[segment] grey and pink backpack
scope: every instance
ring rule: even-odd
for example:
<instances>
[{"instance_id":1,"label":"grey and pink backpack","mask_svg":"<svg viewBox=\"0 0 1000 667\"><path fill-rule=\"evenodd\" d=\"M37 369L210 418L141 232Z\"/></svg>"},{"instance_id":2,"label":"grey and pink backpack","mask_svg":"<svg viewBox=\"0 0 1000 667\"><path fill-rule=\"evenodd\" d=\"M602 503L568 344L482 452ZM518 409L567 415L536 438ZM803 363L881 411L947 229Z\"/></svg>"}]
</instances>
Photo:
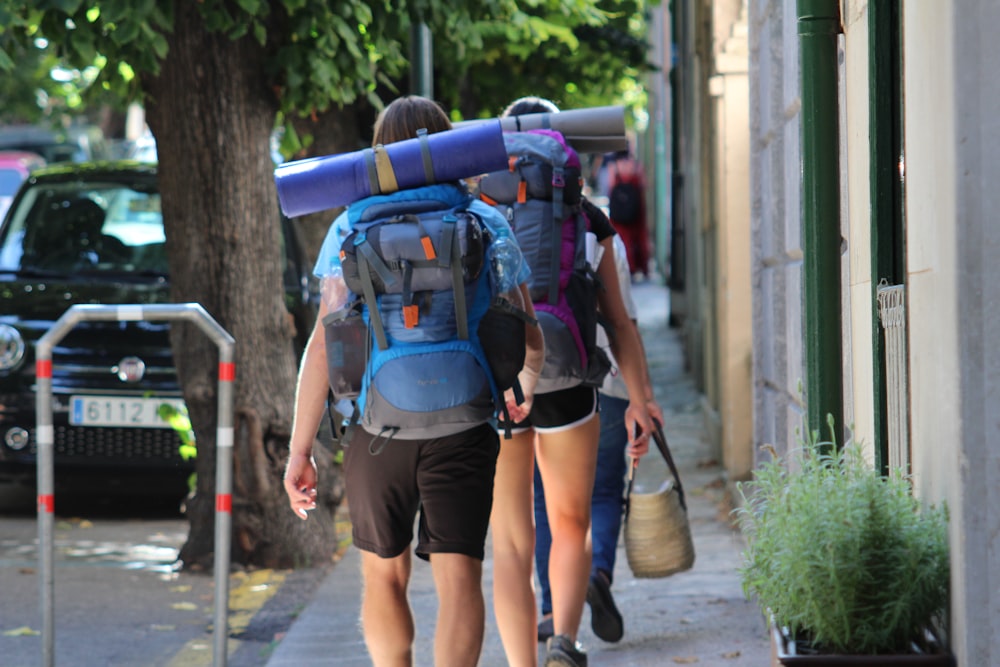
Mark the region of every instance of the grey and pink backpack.
<instances>
[{"instance_id":1,"label":"grey and pink backpack","mask_svg":"<svg viewBox=\"0 0 1000 667\"><path fill-rule=\"evenodd\" d=\"M478 193L481 199L501 212L513 228L524 258L531 270L530 290L533 303L545 339L545 362L535 393L547 393L580 385L599 387L611 364L596 342L596 329L598 325L597 295L602 286L587 256L588 219L581 207L582 183L579 157L559 132L550 129L504 133L509 159L508 169L489 173L480 180Z\"/></svg>"}]
</instances>

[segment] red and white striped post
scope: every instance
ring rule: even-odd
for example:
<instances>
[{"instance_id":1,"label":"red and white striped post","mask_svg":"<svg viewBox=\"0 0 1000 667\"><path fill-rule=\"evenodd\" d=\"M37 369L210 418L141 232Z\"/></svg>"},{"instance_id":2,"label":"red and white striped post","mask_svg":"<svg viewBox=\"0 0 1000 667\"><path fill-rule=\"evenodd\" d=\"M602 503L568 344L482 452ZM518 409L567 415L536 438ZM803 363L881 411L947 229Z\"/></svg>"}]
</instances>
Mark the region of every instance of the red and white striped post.
<instances>
[{"instance_id":1,"label":"red and white striped post","mask_svg":"<svg viewBox=\"0 0 1000 667\"><path fill-rule=\"evenodd\" d=\"M99 305L79 304L71 306L36 343L36 379L37 501L42 621L43 667L54 666L54 435L52 401L52 349L78 322L91 320L137 321L186 320L198 325L219 348L219 373L216 476L215 549L214 567L215 595L214 644L213 666L225 667L227 660L229 573L231 545L232 472L234 432L233 425L234 339L198 303L182 304L120 305Z\"/></svg>"},{"instance_id":2,"label":"red and white striped post","mask_svg":"<svg viewBox=\"0 0 1000 667\"><path fill-rule=\"evenodd\" d=\"M226 354L221 346L218 373L219 384L216 447L216 487L214 575L215 581L214 663L216 667L225 667L227 655L228 623L229 573L231 540L233 453L234 436L233 419L233 383L235 379L235 364L232 358L232 344Z\"/></svg>"}]
</instances>

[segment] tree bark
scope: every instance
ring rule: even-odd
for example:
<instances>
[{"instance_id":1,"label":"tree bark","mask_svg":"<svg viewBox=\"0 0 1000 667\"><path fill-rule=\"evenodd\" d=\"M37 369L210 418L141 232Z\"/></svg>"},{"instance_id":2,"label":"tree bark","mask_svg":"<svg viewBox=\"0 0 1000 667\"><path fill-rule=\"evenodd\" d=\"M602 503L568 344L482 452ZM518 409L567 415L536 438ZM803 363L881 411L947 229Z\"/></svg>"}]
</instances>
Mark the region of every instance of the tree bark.
<instances>
[{"instance_id":1,"label":"tree bark","mask_svg":"<svg viewBox=\"0 0 1000 667\"><path fill-rule=\"evenodd\" d=\"M200 303L235 340L232 561L246 566L287 567L328 563L337 545L333 514L342 497L342 483L329 444L316 443L315 452L320 475L318 509L303 523L289 509L281 481L287 453L296 377L294 328L285 306L281 270L279 211L268 145L277 105L261 74L266 51L249 36L236 40L206 30L195 3L177 3L174 30L168 37L170 50L159 74L142 82L148 94L147 121L157 141L159 176L174 303ZM170 327L174 358L198 444L196 490L186 506L191 530L179 556L185 569L209 569L213 561L214 541L218 358L217 349L196 326L184 323Z\"/></svg>"}]
</instances>

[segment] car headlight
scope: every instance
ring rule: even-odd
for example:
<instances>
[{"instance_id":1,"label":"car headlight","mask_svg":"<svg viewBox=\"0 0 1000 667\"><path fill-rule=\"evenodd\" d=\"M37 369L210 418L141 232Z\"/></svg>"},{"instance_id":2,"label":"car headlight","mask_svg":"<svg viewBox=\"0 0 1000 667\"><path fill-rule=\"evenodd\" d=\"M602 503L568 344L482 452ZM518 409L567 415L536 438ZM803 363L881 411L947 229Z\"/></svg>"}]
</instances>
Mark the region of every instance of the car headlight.
<instances>
[{"instance_id":1,"label":"car headlight","mask_svg":"<svg viewBox=\"0 0 1000 667\"><path fill-rule=\"evenodd\" d=\"M13 327L5 324L0 324L0 371L8 371L17 367L23 359L25 351L25 345L24 340L19 331Z\"/></svg>"}]
</instances>

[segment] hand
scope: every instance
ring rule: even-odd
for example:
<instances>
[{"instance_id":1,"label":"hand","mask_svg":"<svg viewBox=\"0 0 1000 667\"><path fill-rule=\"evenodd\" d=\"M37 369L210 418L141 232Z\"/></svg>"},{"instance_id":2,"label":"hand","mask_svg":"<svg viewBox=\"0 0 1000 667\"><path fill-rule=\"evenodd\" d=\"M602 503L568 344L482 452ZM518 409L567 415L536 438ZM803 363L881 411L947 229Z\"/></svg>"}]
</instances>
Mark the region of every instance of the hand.
<instances>
[{"instance_id":1,"label":"hand","mask_svg":"<svg viewBox=\"0 0 1000 667\"><path fill-rule=\"evenodd\" d=\"M520 422L527 418L530 413L533 402L533 396L525 394L523 403L518 404L515 399L513 389L507 389L504 393L505 404L512 423Z\"/></svg>"},{"instance_id":2,"label":"hand","mask_svg":"<svg viewBox=\"0 0 1000 667\"><path fill-rule=\"evenodd\" d=\"M625 425L628 435L628 444L626 448L626 454L637 462L643 456L649 451L649 441L655 426L646 404L642 402L630 402L625 414Z\"/></svg>"},{"instance_id":3,"label":"hand","mask_svg":"<svg viewBox=\"0 0 1000 667\"><path fill-rule=\"evenodd\" d=\"M283 484L289 499L291 509L303 520L308 519L307 511L311 510L316 508L316 495L317 472L314 459L309 455L292 453L289 458L285 473Z\"/></svg>"}]
</instances>

